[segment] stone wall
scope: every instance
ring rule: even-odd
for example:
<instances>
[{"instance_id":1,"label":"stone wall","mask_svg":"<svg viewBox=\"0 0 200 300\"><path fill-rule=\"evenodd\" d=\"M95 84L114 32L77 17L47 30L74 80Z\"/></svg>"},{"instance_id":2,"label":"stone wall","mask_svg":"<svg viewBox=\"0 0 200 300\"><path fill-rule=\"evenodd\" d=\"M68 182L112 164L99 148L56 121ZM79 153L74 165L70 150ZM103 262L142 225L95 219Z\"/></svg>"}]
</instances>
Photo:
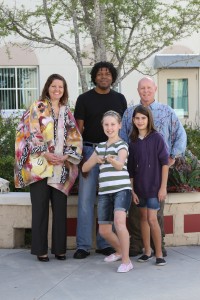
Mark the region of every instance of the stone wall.
<instances>
[{"instance_id":1,"label":"stone wall","mask_svg":"<svg viewBox=\"0 0 200 300\"><path fill-rule=\"evenodd\" d=\"M164 213L165 215L165 228L166 236L165 238L166 246L191 245L200 245L200 193L170 193L167 197ZM31 228L31 209L30 194L21 192L17 193L0 194L0 248L13 248L22 247L24 244L24 237L25 229ZM68 196L67 217L66 223L67 229L67 249L76 249L76 234L77 212L77 196ZM49 247L51 244L51 221L52 217L50 208L49 237ZM96 223L94 219L93 242L93 246L95 249L95 241Z\"/></svg>"}]
</instances>

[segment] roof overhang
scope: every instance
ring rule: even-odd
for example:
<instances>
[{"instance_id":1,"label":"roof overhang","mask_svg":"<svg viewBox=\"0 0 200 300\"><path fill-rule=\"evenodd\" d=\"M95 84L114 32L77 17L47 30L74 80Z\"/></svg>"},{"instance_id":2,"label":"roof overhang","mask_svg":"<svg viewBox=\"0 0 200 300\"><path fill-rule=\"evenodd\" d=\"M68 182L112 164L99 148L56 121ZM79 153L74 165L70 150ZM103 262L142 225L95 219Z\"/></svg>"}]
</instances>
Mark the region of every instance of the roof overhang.
<instances>
[{"instance_id":1,"label":"roof overhang","mask_svg":"<svg viewBox=\"0 0 200 300\"><path fill-rule=\"evenodd\" d=\"M165 68L163 69L174 68L199 68L200 66L200 55L194 54L157 54L156 56L155 54L154 64L154 68L156 69Z\"/></svg>"}]
</instances>

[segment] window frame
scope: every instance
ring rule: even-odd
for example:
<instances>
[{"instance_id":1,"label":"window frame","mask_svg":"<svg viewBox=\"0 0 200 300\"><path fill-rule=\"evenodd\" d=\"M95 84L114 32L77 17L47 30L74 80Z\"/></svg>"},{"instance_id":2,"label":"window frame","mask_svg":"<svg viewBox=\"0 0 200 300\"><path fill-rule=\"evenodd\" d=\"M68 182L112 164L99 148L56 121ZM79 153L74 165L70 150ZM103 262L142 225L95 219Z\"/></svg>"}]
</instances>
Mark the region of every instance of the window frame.
<instances>
[{"instance_id":1,"label":"window frame","mask_svg":"<svg viewBox=\"0 0 200 300\"><path fill-rule=\"evenodd\" d=\"M13 112L20 111L24 111L24 109L19 109L19 101L18 92L21 91L32 91L32 90L36 92L36 99L38 99L39 95L39 68L36 64L36 66L2 66L1 64L0 69L14 69L15 83L15 87L9 88L11 87L7 88L0 87L0 90L3 91L3 90L8 91L14 91L15 93L15 102L16 108L7 109L3 109L2 107L1 111L2 113L7 115ZM19 68L20 69L35 69L36 71L36 87L18 87L18 76L17 76Z\"/></svg>"},{"instance_id":2,"label":"window frame","mask_svg":"<svg viewBox=\"0 0 200 300\"><path fill-rule=\"evenodd\" d=\"M178 116L182 118L188 118L189 114L189 79L185 77L183 78L171 78L167 79L167 100L167 104L173 108ZM179 114L179 112L178 112L180 108L176 108L178 107L178 101L180 101L181 100L177 98L178 91L174 89L179 85L177 84L182 82L183 83L181 93L182 91L181 97L182 95L181 104L181 109L183 110L183 114ZM186 88L187 93L184 96L183 91L184 86L184 82L185 81L187 90ZM184 99L185 97L187 101L186 102L184 106ZM176 97L172 97L173 94ZM170 92L170 94L168 94L169 90ZM173 100L173 103L169 103L172 102Z\"/></svg>"}]
</instances>

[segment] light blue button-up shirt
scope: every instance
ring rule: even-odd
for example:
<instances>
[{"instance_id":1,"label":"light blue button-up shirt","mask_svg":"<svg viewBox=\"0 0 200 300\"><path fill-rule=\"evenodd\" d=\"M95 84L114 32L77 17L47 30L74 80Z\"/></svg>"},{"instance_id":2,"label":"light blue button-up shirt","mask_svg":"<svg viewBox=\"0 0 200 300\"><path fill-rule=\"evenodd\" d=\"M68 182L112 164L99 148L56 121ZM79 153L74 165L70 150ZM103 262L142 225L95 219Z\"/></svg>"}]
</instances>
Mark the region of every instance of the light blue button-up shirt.
<instances>
[{"instance_id":1,"label":"light blue button-up shirt","mask_svg":"<svg viewBox=\"0 0 200 300\"><path fill-rule=\"evenodd\" d=\"M169 152L171 157L178 156L183 156L186 148L187 138L185 130L177 116L174 111L169 105L162 104L155 101L148 106L152 113L155 127L159 133L160 132L164 139L166 143ZM132 117L135 106L131 106L125 111L123 116L122 123L122 128L120 131L120 137L129 144L130 140L129 137L132 130Z\"/></svg>"}]
</instances>

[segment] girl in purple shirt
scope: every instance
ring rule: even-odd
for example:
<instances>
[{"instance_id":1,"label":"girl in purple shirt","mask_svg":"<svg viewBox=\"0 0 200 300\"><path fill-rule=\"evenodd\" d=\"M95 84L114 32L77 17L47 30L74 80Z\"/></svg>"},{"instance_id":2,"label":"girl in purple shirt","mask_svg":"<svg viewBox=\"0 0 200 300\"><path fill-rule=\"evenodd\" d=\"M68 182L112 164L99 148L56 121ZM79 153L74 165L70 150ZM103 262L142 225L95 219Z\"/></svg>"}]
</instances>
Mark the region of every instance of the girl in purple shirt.
<instances>
[{"instance_id":1,"label":"girl in purple shirt","mask_svg":"<svg viewBox=\"0 0 200 300\"><path fill-rule=\"evenodd\" d=\"M133 115L133 129L130 137L131 141L129 149L129 153L128 168L132 185L132 194L134 203L140 208L140 220L141 230L144 247L144 254L138 258L139 262L148 262L152 257L150 242L150 232L151 232L153 241L155 246L156 264L161 266L167 264L162 255L161 238L161 233L157 218L157 212L160 207L160 202L165 200L167 194L168 160L169 154L163 138L155 129L151 112L147 107L140 105L135 108Z\"/></svg>"}]
</instances>

